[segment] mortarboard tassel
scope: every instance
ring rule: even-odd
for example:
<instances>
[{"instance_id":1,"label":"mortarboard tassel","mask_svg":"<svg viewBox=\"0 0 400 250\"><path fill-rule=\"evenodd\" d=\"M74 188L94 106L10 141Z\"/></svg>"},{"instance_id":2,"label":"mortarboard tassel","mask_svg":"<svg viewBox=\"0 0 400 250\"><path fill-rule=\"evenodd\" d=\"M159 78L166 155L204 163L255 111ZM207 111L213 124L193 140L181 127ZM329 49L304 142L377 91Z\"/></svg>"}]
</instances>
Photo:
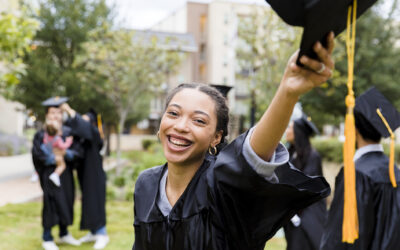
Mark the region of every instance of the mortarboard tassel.
<instances>
[{"instance_id":1,"label":"mortarboard tassel","mask_svg":"<svg viewBox=\"0 0 400 250\"><path fill-rule=\"evenodd\" d=\"M102 125L101 116L99 113L97 116L97 123L99 132L102 139L104 139L104 135Z\"/></svg>"},{"instance_id":2,"label":"mortarboard tassel","mask_svg":"<svg viewBox=\"0 0 400 250\"><path fill-rule=\"evenodd\" d=\"M345 121L345 140L343 149L344 159L344 204L343 213L342 236L342 242L344 242L352 244L359 237L358 218L357 210L356 189L355 182L356 184L355 167L353 159L355 151L355 123L353 111L355 106L355 100L353 88L354 68L355 35L356 14L357 6L357 0L353 0L353 6L349 6L348 15L346 37L346 43L348 59L348 82L347 80L348 94L345 99L347 110Z\"/></svg>"},{"instance_id":3,"label":"mortarboard tassel","mask_svg":"<svg viewBox=\"0 0 400 250\"><path fill-rule=\"evenodd\" d=\"M390 144L390 148L389 167L389 176L393 187L396 188L397 186L396 180L394 172L394 163L395 153L394 155L395 149L395 136L387 121L381 112L379 108L376 111L379 116L386 127L390 135L391 140Z\"/></svg>"}]
</instances>

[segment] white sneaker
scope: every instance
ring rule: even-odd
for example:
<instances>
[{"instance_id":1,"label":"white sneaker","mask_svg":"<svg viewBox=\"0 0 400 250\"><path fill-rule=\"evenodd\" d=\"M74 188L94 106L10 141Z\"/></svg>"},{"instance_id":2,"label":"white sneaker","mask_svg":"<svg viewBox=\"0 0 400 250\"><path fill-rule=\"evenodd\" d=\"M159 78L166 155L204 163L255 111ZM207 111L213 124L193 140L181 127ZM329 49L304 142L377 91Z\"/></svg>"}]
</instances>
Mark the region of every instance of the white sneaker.
<instances>
[{"instance_id":1,"label":"white sneaker","mask_svg":"<svg viewBox=\"0 0 400 250\"><path fill-rule=\"evenodd\" d=\"M96 240L96 235L93 235L90 231L89 233L79 239L80 242L82 243L91 242L95 242Z\"/></svg>"},{"instance_id":2,"label":"white sneaker","mask_svg":"<svg viewBox=\"0 0 400 250\"><path fill-rule=\"evenodd\" d=\"M30 180L30 182L37 182L39 178L38 179L38 174L35 172L34 172L31 177Z\"/></svg>"},{"instance_id":3,"label":"white sneaker","mask_svg":"<svg viewBox=\"0 0 400 250\"><path fill-rule=\"evenodd\" d=\"M107 235L96 235L96 241L93 248L96 249L102 249L108 244L109 240L109 236Z\"/></svg>"},{"instance_id":4,"label":"white sneaker","mask_svg":"<svg viewBox=\"0 0 400 250\"><path fill-rule=\"evenodd\" d=\"M53 242L55 241L43 241L42 244L42 248L43 246L44 250L59 250L59 249L55 243Z\"/></svg>"},{"instance_id":5,"label":"white sneaker","mask_svg":"<svg viewBox=\"0 0 400 250\"><path fill-rule=\"evenodd\" d=\"M49 179L58 187L62 186L61 185L60 178L58 174L54 172L49 176Z\"/></svg>"},{"instance_id":6,"label":"white sneaker","mask_svg":"<svg viewBox=\"0 0 400 250\"><path fill-rule=\"evenodd\" d=\"M67 235L61 237L59 241L59 243L68 244L76 246L78 246L82 243L80 241L75 239L71 234L67 234Z\"/></svg>"}]
</instances>

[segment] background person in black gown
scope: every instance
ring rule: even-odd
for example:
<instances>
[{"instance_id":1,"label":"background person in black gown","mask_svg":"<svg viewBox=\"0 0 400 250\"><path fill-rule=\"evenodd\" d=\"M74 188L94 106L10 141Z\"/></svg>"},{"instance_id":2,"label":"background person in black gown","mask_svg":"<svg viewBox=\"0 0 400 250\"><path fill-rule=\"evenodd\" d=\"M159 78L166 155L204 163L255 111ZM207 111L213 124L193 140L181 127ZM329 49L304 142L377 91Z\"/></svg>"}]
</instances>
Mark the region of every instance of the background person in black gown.
<instances>
[{"instance_id":1,"label":"background person in black gown","mask_svg":"<svg viewBox=\"0 0 400 250\"><path fill-rule=\"evenodd\" d=\"M84 149L84 159L81 167L77 168L79 181L82 193L82 212L80 224L81 230L91 230L88 234L80 239L81 242L95 242L94 249L101 249L105 247L109 241L109 237L106 231L106 212L105 208L106 194L106 175L103 169L102 157L100 151L103 145L103 141L99 133L97 126L97 115L93 110L82 116L75 111L66 102L60 107L63 111L67 112L70 117L67 123L72 129L82 140L82 145Z\"/></svg>"},{"instance_id":2,"label":"background person in black gown","mask_svg":"<svg viewBox=\"0 0 400 250\"><path fill-rule=\"evenodd\" d=\"M284 228L287 245L287 250L301 250L306 249L308 250L319 249L320 242L322 235L325 218L327 213L325 200L322 200L306 208L292 218L291 220ZM318 129L315 126L304 113L301 118L297 119L290 123L286 132L286 139L290 146L289 145L290 162L298 169L307 175L312 176L322 176L322 162L319 153L311 146L310 137L318 133Z\"/></svg>"},{"instance_id":3,"label":"background person in black gown","mask_svg":"<svg viewBox=\"0 0 400 250\"><path fill-rule=\"evenodd\" d=\"M359 227L359 236L353 244L342 243L343 204L344 190L343 167L340 171L336 178L334 196L321 242L321 249L326 250L355 249L366 250L389 250L400 249L400 191L399 187L394 188L393 184L400 185L400 171L394 165L394 173L395 179L392 185L389 176L389 159L383 152L383 148L380 143L381 137L388 137L390 134L384 123L377 113L377 109L379 109L393 132L400 124L400 114L380 92L376 88L372 88L357 98L354 112L356 131L356 140L357 148L354 157L356 172L356 189L357 207Z\"/></svg>"},{"instance_id":4,"label":"background person in black gown","mask_svg":"<svg viewBox=\"0 0 400 250\"><path fill-rule=\"evenodd\" d=\"M81 244L69 234L67 230L67 226L71 225L73 221L74 185L72 172L73 166L76 162L83 157L83 150L78 141L80 140L75 140L71 147L65 151L54 148L52 153L47 151L43 143L44 131L42 128L35 135L33 140L32 155L34 166L39 176L40 184L43 191L43 208L42 212L43 240L42 246L46 249L53 250L59 249L54 242L51 230L54 225L59 225L60 229L59 233L60 239L59 243L65 243L75 245ZM68 99L60 97L48 99L42 103L46 108L46 120L51 121L55 121L62 124L62 112L59 106ZM67 167L60 177L61 186L57 187L49 178L56 168L56 160L61 160L64 157ZM62 125L62 139L72 135L71 128Z\"/></svg>"}]
</instances>

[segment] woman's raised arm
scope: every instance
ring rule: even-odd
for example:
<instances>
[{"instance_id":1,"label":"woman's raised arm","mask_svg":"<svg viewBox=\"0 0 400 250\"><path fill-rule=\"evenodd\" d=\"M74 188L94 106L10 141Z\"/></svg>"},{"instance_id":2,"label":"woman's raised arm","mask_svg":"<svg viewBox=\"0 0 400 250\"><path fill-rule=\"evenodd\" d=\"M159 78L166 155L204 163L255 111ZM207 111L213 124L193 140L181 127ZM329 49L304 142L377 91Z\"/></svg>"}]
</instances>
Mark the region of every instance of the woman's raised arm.
<instances>
[{"instance_id":1,"label":"woman's raised arm","mask_svg":"<svg viewBox=\"0 0 400 250\"><path fill-rule=\"evenodd\" d=\"M331 77L334 67L334 62L331 56L334 46L334 36L332 31L328 36L327 41L327 48L325 48L318 42L314 45L314 50L321 61L314 60L304 56L299 60L306 66L303 68L296 65L297 52L290 58L286 68L280 85L270 105L260 120L255 127L252 135L250 139L250 145L258 156L267 161L269 161L275 150L287 126L295 104L301 95L307 92L325 82Z\"/></svg>"}]
</instances>

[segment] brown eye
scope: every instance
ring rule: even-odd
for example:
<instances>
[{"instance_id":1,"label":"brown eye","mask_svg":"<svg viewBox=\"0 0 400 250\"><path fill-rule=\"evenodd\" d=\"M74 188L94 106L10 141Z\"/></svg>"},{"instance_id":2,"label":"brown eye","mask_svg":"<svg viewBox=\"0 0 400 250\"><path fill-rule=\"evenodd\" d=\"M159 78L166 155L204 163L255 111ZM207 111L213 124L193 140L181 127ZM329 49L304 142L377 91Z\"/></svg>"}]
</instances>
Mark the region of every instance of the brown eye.
<instances>
[{"instance_id":1,"label":"brown eye","mask_svg":"<svg viewBox=\"0 0 400 250\"><path fill-rule=\"evenodd\" d=\"M204 120L198 119L193 120L197 123L202 124L206 124L206 122Z\"/></svg>"},{"instance_id":2,"label":"brown eye","mask_svg":"<svg viewBox=\"0 0 400 250\"><path fill-rule=\"evenodd\" d=\"M178 113L174 111L168 111L167 114L171 116L178 116Z\"/></svg>"}]
</instances>

